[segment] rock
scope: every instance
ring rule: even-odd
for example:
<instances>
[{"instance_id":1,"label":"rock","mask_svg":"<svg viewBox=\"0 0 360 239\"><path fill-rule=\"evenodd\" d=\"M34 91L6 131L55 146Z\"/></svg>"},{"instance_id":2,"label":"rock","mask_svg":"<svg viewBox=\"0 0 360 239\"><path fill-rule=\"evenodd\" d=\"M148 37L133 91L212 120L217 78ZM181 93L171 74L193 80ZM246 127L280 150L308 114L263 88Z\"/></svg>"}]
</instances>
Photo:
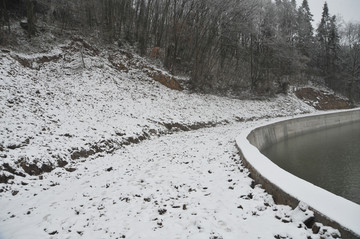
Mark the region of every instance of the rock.
<instances>
[{"instance_id":1,"label":"rock","mask_svg":"<svg viewBox=\"0 0 360 239\"><path fill-rule=\"evenodd\" d=\"M17 148L19 148L23 145L19 145L13 144L12 145L8 145L7 148L13 150Z\"/></svg>"},{"instance_id":2,"label":"rock","mask_svg":"<svg viewBox=\"0 0 360 239\"><path fill-rule=\"evenodd\" d=\"M317 223L315 223L314 225L313 223L312 230L314 234L318 234L320 230L321 225L320 225Z\"/></svg>"},{"instance_id":3,"label":"rock","mask_svg":"<svg viewBox=\"0 0 360 239\"><path fill-rule=\"evenodd\" d=\"M2 166L4 170L10 173L18 176L25 177L26 175L20 172L18 172L7 163L4 163ZM0 181L1 183L1 179Z\"/></svg>"},{"instance_id":4,"label":"rock","mask_svg":"<svg viewBox=\"0 0 360 239\"><path fill-rule=\"evenodd\" d=\"M25 30L29 29L28 28L28 21L25 19L20 21L20 26Z\"/></svg>"},{"instance_id":5,"label":"rock","mask_svg":"<svg viewBox=\"0 0 360 239\"><path fill-rule=\"evenodd\" d=\"M73 172L76 171L76 168L65 168L65 170L69 172Z\"/></svg>"},{"instance_id":6,"label":"rock","mask_svg":"<svg viewBox=\"0 0 360 239\"><path fill-rule=\"evenodd\" d=\"M69 163L63 160L59 160L61 159L57 160L57 163L58 167L64 167Z\"/></svg>"},{"instance_id":7,"label":"rock","mask_svg":"<svg viewBox=\"0 0 360 239\"><path fill-rule=\"evenodd\" d=\"M12 175L8 175L8 176L4 174L1 174L0 177L0 183L8 183L9 180L14 179L14 176Z\"/></svg>"},{"instance_id":8,"label":"rock","mask_svg":"<svg viewBox=\"0 0 360 239\"><path fill-rule=\"evenodd\" d=\"M250 186L253 190L254 189L256 184L254 180L253 179Z\"/></svg>"},{"instance_id":9,"label":"rock","mask_svg":"<svg viewBox=\"0 0 360 239\"><path fill-rule=\"evenodd\" d=\"M56 231L54 231L47 234L52 235L58 234L58 232Z\"/></svg>"},{"instance_id":10,"label":"rock","mask_svg":"<svg viewBox=\"0 0 360 239\"><path fill-rule=\"evenodd\" d=\"M281 221L284 223L289 223L293 221L289 218L283 218Z\"/></svg>"},{"instance_id":11,"label":"rock","mask_svg":"<svg viewBox=\"0 0 360 239\"><path fill-rule=\"evenodd\" d=\"M313 226L315 222L315 217L313 216L309 216L308 218L303 221L303 222L306 226L308 228L313 228Z\"/></svg>"},{"instance_id":12,"label":"rock","mask_svg":"<svg viewBox=\"0 0 360 239\"><path fill-rule=\"evenodd\" d=\"M339 232L337 231L335 231L331 233L331 236L334 238L341 238L341 236Z\"/></svg>"},{"instance_id":13,"label":"rock","mask_svg":"<svg viewBox=\"0 0 360 239\"><path fill-rule=\"evenodd\" d=\"M23 160L20 164L20 165L26 173L32 176L37 176L45 172L51 172L54 168L51 166L46 164L42 164L42 165L43 166L39 167L35 164L28 164L24 161Z\"/></svg>"},{"instance_id":14,"label":"rock","mask_svg":"<svg viewBox=\"0 0 360 239\"><path fill-rule=\"evenodd\" d=\"M162 215L166 213L168 211L165 209L159 209L158 212L161 216Z\"/></svg>"}]
</instances>

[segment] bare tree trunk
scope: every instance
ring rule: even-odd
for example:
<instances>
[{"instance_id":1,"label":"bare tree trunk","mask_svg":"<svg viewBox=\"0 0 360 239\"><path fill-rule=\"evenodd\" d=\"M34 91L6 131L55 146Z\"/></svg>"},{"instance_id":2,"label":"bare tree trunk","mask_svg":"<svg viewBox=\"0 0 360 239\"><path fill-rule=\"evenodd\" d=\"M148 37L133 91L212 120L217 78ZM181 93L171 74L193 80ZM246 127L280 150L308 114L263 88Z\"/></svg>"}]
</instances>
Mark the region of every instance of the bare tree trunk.
<instances>
[{"instance_id":1,"label":"bare tree trunk","mask_svg":"<svg viewBox=\"0 0 360 239\"><path fill-rule=\"evenodd\" d=\"M3 0L3 13L1 17L0 15L0 20L3 16L4 22L4 26L7 22L8 32L9 34L11 31L10 27L10 23L9 14L7 9L6 2L7 1Z\"/></svg>"},{"instance_id":2,"label":"bare tree trunk","mask_svg":"<svg viewBox=\"0 0 360 239\"><path fill-rule=\"evenodd\" d=\"M84 48L82 47L80 52L81 54L82 63L84 70L86 68L84 58L83 51L84 53Z\"/></svg>"},{"instance_id":3,"label":"bare tree trunk","mask_svg":"<svg viewBox=\"0 0 360 239\"><path fill-rule=\"evenodd\" d=\"M34 12L34 8L33 1L31 0L27 0L26 4L27 18L27 25L28 37L31 38L31 37L35 32L35 23Z\"/></svg>"}]
</instances>

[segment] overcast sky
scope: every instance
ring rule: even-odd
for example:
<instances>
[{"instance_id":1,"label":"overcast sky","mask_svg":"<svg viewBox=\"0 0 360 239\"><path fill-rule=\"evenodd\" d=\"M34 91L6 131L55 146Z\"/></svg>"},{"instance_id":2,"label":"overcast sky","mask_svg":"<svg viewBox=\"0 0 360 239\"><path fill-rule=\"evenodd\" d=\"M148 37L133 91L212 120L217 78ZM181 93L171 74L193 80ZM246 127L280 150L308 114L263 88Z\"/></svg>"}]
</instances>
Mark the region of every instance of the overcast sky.
<instances>
[{"instance_id":1,"label":"overcast sky","mask_svg":"<svg viewBox=\"0 0 360 239\"><path fill-rule=\"evenodd\" d=\"M356 21L360 23L360 0L326 0L327 4L328 2L329 11L331 15L341 15L346 22L351 21L355 22ZM316 27L320 21L323 7L325 0L308 0L311 12L314 16L315 24ZM298 7L299 6L301 5L303 0L297 0Z\"/></svg>"}]
</instances>

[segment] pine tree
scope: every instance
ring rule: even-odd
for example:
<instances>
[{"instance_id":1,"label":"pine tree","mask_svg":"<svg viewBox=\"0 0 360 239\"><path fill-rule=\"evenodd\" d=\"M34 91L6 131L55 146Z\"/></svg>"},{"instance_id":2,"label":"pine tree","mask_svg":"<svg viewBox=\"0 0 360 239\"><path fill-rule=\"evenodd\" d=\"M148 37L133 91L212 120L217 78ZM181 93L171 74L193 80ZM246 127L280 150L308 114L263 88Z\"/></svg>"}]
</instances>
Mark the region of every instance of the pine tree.
<instances>
[{"instance_id":1,"label":"pine tree","mask_svg":"<svg viewBox=\"0 0 360 239\"><path fill-rule=\"evenodd\" d=\"M301 6L298 11L298 33L297 46L301 53L307 57L310 57L312 51L313 39L313 25L312 27L313 16L310 11L309 5L307 0L303 0L303 2Z\"/></svg>"},{"instance_id":2,"label":"pine tree","mask_svg":"<svg viewBox=\"0 0 360 239\"><path fill-rule=\"evenodd\" d=\"M322 17L321 21L317 30L317 36L319 45L318 64L319 68L321 69L322 73L326 78L326 83L330 86L334 86L336 79L336 75L338 68L339 63L338 60L338 54L340 47L340 39L337 27L336 18L335 16L330 16L328 7L326 2L324 5Z\"/></svg>"},{"instance_id":3,"label":"pine tree","mask_svg":"<svg viewBox=\"0 0 360 239\"><path fill-rule=\"evenodd\" d=\"M330 24L331 20L330 18L328 6L326 2L325 3L323 9L321 21L317 29L317 39L319 46L318 59L317 64L320 69L321 69L323 74L328 74L329 66L329 46Z\"/></svg>"}]
</instances>

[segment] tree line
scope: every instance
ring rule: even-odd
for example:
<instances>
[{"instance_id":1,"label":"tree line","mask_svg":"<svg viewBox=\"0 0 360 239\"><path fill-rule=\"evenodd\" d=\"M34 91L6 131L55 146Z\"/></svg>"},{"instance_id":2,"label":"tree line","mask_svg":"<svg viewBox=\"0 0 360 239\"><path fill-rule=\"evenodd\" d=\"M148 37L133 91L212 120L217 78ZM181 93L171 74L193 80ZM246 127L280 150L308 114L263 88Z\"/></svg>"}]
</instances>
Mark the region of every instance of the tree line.
<instances>
[{"instance_id":1,"label":"tree line","mask_svg":"<svg viewBox=\"0 0 360 239\"><path fill-rule=\"evenodd\" d=\"M132 45L141 55L148 55L154 48L159 49L157 56L168 70L174 73L187 73L190 77L191 89L208 93L233 93L250 92L256 94L272 94L286 91L289 84L306 82L310 79L321 79L330 87L344 94L354 101L360 101L360 26L357 22L340 26L338 19L330 13L328 5L324 4L321 21L317 27L313 28L313 17L307 0L303 0L301 6L296 6L296 0L214 0L52 0L43 3L48 7L46 20L55 23L62 29L80 29L84 35L96 33L104 42ZM35 2L39 5L43 1L18 0L19 4L23 4L24 11L30 23L35 26L33 17L37 17ZM1 35L10 30L7 6L12 1L2 0L0 20ZM29 36L35 34L35 28L29 28Z\"/></svg>"}]
</instances>

